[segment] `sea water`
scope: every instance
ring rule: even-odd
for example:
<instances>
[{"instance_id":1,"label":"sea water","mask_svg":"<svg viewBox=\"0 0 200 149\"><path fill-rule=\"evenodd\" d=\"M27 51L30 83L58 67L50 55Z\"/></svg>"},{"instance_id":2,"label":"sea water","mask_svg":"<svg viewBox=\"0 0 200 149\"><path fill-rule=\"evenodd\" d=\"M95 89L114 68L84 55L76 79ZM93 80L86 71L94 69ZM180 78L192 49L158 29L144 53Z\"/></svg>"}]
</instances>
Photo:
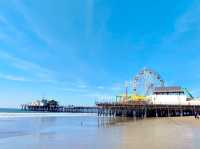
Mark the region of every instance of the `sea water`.
<instances>
[{"instance_id":1,"label":"sea water","mask_svg":"<svg viewBox=\"0 0 200 149\"><path fill-rule=\"evenodd\" d=\"M58 113L32 113L10 112L3 111L5 112L0 112L0 149L59 149L57 148L64 149L131 149L135 148L142 149L161 149L159 148L167 149L171 148L182 149L199 149L200 145L200 120L196 120L192 117L162 118L137 120L130 118L97 117L95 114L80 114Z\"/></svg>"}]
</instances>

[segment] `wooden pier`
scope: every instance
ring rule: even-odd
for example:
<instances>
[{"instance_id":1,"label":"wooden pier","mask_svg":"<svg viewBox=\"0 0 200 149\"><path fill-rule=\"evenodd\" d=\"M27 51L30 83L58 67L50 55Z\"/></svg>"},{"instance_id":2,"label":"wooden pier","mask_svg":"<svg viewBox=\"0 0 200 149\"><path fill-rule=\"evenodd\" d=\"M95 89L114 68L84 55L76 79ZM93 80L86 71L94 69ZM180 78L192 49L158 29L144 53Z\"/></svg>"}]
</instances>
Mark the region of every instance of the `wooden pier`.
<instances>
[{"instance_id":1,"label":"wooden pier","mask_svg":"<svg viewBox=\"0 0 200 149\"><path fill-rule=\"evenodd\" d=\"M95 107L79 106L55 106L51 107L45 106L36 106L24 104L25 105L21 105L21 109L24 111L37 112L60 112L75 113L97 113L97 108Z\"/></svg>"},{"instance_id":2,"label":"wooden pier","mask_svg":"<svg viewBox=\"0 0 200 149\"><path fill-rule=\"evenodd\" d=\"M97 110L98 116L118 116L133 117L137 118L154 117L166 117L185 116L192 116L196 114L194 113L200 113L200 105L156 105L150 104L143 102L125 103L121 103L116 102L112 103L96 103L98 111Z\"/></svg>"},{"instance_id":3,"label":"wooden pier","mask_svg":"<svg viewBox=\"0 0 200 149\"><path fill-rule=\"evenodd\" d=\"M165 117L186 116L192 116L196 113L200 114L200 105L157 105L149 104L145 102L139 102L125 103L119 102L107 103L103 102L105 103L96 103L96 107L76 106L59 106L53 107L41 106L23 105L22 104L21 109L25 111L40 112L57 112L78 113L97 113L98 116L109 116L116 117L114 116L133 117L137 118L154 117Z\"/></svg>"}]
</instances>

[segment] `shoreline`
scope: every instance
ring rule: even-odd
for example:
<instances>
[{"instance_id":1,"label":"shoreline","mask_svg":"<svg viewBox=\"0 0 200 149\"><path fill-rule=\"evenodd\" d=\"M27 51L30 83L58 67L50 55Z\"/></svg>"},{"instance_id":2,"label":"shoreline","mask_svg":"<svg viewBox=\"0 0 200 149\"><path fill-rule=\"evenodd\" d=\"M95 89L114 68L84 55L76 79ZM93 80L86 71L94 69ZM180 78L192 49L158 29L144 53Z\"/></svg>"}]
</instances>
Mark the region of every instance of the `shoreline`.
<instances>
[{"instance_id":1,"label":"shoreline","mask_svg":"<svg viewBox=\"0 0 200 149\"><path fill-rule=\"evenodd\" d=\"M31 117L72 117L87 116L97 116L97 114L95 113L60 113L44 112L37 112L33 113L35 112L19 113L3 112L1 113L0 111L0 118L16 118L20 117L18 118L28 117L26 118Z\"/></svg>"}]
</instances>

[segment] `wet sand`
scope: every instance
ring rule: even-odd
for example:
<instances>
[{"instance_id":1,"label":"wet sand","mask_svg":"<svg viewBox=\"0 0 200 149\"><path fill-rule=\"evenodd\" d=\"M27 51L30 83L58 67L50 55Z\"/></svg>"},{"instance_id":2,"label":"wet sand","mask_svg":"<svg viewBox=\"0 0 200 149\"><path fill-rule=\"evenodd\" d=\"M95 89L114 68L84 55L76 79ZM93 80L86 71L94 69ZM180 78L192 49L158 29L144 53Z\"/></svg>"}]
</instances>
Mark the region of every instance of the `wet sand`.
<instances>
[{"instance_id":1,"label":"wet sand","mask_svg":"<svg viewBox=\"0 0 200 149\"><path fill-rule=\"evenodd\" d=\"M142 149L167 149L171 148L182 149L199 149L200 145L200 120L195 120L194 117L184 117L162 118L156 118L140 120L137 120L125 118L99 118L95 116L75 116L57 117L34 117L26 118L22 117L12 118L0 118L0 145L1 149L11 149L15 148L26 149L53 149L57 148L70 149L131 149L135 148Z\"/></svg>"}]
</instances>

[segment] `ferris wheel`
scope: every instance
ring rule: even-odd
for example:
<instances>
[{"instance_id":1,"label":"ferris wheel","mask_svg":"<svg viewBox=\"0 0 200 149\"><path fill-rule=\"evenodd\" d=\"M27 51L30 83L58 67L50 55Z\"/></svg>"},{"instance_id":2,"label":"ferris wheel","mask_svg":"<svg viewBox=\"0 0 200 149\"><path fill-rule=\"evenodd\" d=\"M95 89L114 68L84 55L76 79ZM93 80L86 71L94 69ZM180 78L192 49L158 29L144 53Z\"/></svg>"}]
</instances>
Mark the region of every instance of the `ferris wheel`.
<instances>
[{"instance_id":1,"label":"ferris wheel","mask_svg":"<svg viewBox=\"0 0 200 149\"><path fill-rule=\"evenodd\" d=\"M154 88L156 87L160 87L164 86L164 81L159 74L151 69L143 68L145 69L143 69L133 78L132 85L134 94L137 94L145 96L152 94Z\"/></svg>"}]
</instances>

